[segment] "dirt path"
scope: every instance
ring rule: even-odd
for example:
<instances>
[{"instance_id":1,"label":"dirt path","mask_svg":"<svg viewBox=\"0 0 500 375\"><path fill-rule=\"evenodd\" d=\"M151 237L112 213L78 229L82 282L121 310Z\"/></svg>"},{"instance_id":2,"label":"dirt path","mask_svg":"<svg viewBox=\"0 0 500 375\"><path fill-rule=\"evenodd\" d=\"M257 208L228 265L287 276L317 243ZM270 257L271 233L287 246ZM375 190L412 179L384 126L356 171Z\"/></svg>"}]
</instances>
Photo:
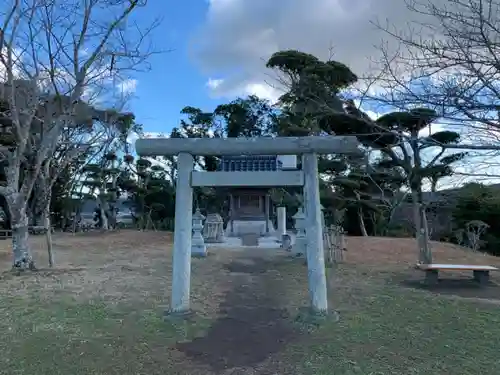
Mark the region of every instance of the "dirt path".
<instances>
[{"instance_id":1,"label":"dirt path","mask_svg":"<svg viewBox=\"0 0 500 375\"><path fill-rule=\"evenodd\" d=\"M214 323L206 336L197 338L191 342L179 344L176 348L185 354L190 359L203 365L209 366L214 373L220 373L225 370L237 368L253 368L274 354L282 350L286 344L296 339L299 334L290 323L286 309L279 308L284 304L279 300L284 286L279 278L272 261L247 254L229 261L224 266L229 273L227 282L230 286L220 307L221 318Z\"/></svg>"}]
</instances>

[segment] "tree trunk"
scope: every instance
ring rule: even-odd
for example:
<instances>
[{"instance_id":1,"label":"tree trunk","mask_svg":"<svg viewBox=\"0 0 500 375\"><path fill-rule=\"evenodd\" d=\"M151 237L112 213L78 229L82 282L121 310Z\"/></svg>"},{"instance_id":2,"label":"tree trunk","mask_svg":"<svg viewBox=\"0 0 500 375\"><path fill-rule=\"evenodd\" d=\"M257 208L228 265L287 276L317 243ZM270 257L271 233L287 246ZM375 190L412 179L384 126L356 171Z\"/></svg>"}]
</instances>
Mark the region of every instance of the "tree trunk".
<instances>
[{"instance_id":1,"label":"tree trunk","mask_svg":"<svg viewBox=\"0 0 500 375\"><path fill-rule=\"evenodd\" d=\"M413 208L415 225L415 234L419 250L419 263L426 264L432 264L432 256L429 244L428 228L427 223L425 209L423 203L421 203L421 194L417 191L412 191Z\"/></svg>"},{"instance_id":2,"label":"tree trunk","mask_svg":"<svg viewBox=\"0 0 500 375\"><path fill-rule=\"evenodd\" d=\"M53 249L51 231L51 219L50 210L52 194L52 188L55 181L51 179L50 167L50 163L45 163L38 177L35 191L38 196L36 199L37 205L35 205L36 213L40 218L40 225L37 221L37 225L43 226L45 232L47 247L48 259L49 267L53 267L54 265Z\"/></svg>"},{"instance_id":3,"label":"tree trunk","mask_svg":"<svg viewBox=\"0 0 500 375\"><path fill-rule=\"evenodd\" d=\"M101 229L107 231L109 228L109 222L107 214L108 210L108 205L106 201L102 197L98 196L97 199L98 205L99 203L99 208L101 220Z\"/></svg>"},{"instance_id":4,"label":"tree trunk","mask_svg":"<svg viewBox=\"0 0 500 375\"><path fill-rule=\"evenodd\" d=\"M418 144L418 131L414 130L412 134L410 142L414 158L414 166L411 171L410 184L413 204L416 234L419 250L419 262L425 264L432 264L432 254L430 248L427 222L422 191L422 178L420 174L422 167L422 163L420 155L420 150Z\"/></svg>"},{"instance_id":5,"label":"tree trunk","mask_svg":"<svg viewBox=\"0 0 500 375\"><path fill-rule=\"evenodd\" d=\"M116 229L117 224L117 220L116 209L114 202L112 205L108 204L108 209L106 210L108 217L108 228L111 229Z\"/></svg>"},{"instance_id":6,"label":"tree trunk","mask_svg":"<svg viewBox=\"0 0 500 375\"><path fill-rule=\"evenodd\" d=\"M430 242L428 226L425 209L424 205L420 203L420 208L421 226L421 230L422 244L421 251L422 255L421 256L422 260L424 260L425 264L432 264L432 253L430 247Z\"/></svg>"},{"instance_id":7,"label":"tree trunk","mask_svg":"<svg viewBox=\"0 0 500 375\"><path fill-rule=\"evenodd\" d=\"M108 220L106 210L102 207L104 206L100 205L101 224L101 229L106 230L106 232L109 228Z\"/></svg>"},{"instance_id":8,"label":"tree trunk","mask_svg":"<svg viewBox=\"0 0 500 375\"><path fill-rule=\"evenodd\" d=\"M438 181L434 179L432 180L431 181L431 192L435 193L437 190L437 183Z\"/></svg>"},{"instance_id":9,"label":"tree trunk","mask_svg":"<svg viewBox=\"0 0 500 375\"><path fill-rule=\"evenodd\" d=\"M108 219L106 215L106 211L101 207L100 209L101 215L101 229L102 229L107 231L109 228Z\"/></svg>"},{"instance_id":10,"label":"tree trunk","mask_svg":"<svg viewBox=\"0 0 500 375\"><path fill-rule=\"evenodd\" d=\"M364 222L363 212L361 207L358 207L357 214L358 212L358 217L360 228L362 235L362 236L367 237L368 235L366 228L365 221Z\"/></svg>"},{"instance_id":11,"label":"tree trunk","mask_svg":"<svg viewBox=\"0 0 500 375\"><path fill-rule=\"evenodd\" d=\"M35 264L29 248L28 238L29 234L28 229L28 217L26 213L26 206L25 202L20 204L15 201L13 202L9 202L9 210L11 211L12 219L12 239L13 261L13 269L20 270L24 270L28 269L33 270L35 269Z\"/></svg>"},{"instance_id":12,"label":"tree trunk","mask_svg":"<svg viewBox=\"0 0 500 375\"><path fill-rule=\"evenodd\" d=\"M50 192L43 211L43 223L45 231L46 240L49 265L49 267L53 267L54 265L53 247L52 240L52 231L50 211Z\"/></svg>"},{"instance_id":13,"label":"tree trunk","mask_svg":"<svg viewBox=\"0 0 500 375\"><path fill-rule=\"evenodd\" d=\"M392 206L391 208L390 206L389 212L386 223L386 226L389 227L392 225L393 219L395 214L398 207L399 206Z\"/></svg>"}]
</instances>

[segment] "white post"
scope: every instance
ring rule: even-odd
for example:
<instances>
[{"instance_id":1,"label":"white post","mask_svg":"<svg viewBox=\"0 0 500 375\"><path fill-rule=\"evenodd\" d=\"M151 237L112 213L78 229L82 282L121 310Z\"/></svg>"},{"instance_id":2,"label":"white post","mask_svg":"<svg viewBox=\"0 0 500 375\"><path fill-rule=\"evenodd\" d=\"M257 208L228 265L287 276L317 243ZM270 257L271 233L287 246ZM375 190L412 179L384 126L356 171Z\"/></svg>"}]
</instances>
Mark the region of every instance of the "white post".
<instances>
[{"instance_id":1,"label":"white post","mask_svg":"<svg viewBox=\"0 0 500 375\"><path fill-rule=\"evenodd\" d=\"M303 155L302 167L305 179L304 190L306 213L306 229L307 245L306 258L307 256L309 290L311 301L311 307L315 312L326 313L328 309L327 292L324 257L322 227L318 172L317 154L313 153Z\"/></svg>"},{"instance_id":2,"label":"white post","mask_svg":"<svg viewBox=\"0 0 500 375\"><path fill-rule=\"evenodd\" d=\"M266 194L264 197L265 218L266 222L265 227L265 234L268 235L269 235L270 230L269 226L270 208L270 202L269 195Z\"/></svg>"},{"instance_id":3,"label":"white post","mask_svg":"<svg viewBox=\"0 0 500 375\"><path fill-rule=\"evenodd\" d=\"M235 213L234 199L233 194L230 194L230 203L229 216L230 236L233 236L234 234L234 211Z\"/></svg>"},{"instance_id":4,"label":"white post","mask_svg":"<svg viewBox=\"0 0 500 375\"><path fill-rule=\"evenodd\" d=\"M276 211L277 215L278 236L281 239L283 235L287 234L286 221L286 207L284 206L278 206Z\"/></svg>"},{"instance_id":5,"label":"white post","mask_svg":"<svg viewBox=\"0 0 500 375\"><path fill-rule=\"evenodd\" d=\"M188 312L190 308L190 283L191 261L192 221L193 192L190 183L190 175L193 169L194 160L192 155L187 153L179 153L177 160L177 177L175 207L175 225L173 255L173 272L172 283L171 306L170 312L175 314Z\"/></svg>"}]
</instances>

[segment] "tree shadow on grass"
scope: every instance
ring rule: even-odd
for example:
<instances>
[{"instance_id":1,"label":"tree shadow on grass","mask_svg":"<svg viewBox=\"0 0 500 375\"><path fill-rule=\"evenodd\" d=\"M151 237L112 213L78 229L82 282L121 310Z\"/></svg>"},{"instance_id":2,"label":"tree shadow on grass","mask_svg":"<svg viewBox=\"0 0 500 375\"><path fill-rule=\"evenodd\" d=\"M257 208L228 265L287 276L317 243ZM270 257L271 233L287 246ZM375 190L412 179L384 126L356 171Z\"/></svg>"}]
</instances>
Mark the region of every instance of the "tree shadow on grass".
<instances>
[{"instance_id":1,"label":"tree shadow on grass","mask_svg":"<svg viewBox=\"0 0 500 375\"><path fill-rule=\"evenodd\" d=\"M425 282L423 274L415 274L405 273L391 277L390 282L398 284L402 287L427 291L434 294L442 295L455 296L465 298L500 299L500 286L492 280L484 284L480 284L471 277L441 277L436 285L430 285Z\"/></svg>"}]
</instances>

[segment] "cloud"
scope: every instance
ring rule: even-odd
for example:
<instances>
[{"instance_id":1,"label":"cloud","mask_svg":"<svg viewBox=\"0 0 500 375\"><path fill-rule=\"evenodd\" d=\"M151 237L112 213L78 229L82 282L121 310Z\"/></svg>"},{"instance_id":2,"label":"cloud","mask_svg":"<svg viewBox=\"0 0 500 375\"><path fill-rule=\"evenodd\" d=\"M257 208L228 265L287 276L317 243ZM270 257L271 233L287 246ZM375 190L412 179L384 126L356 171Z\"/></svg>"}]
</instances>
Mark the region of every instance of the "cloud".
<instances>
[{"instance_id":1,"label":"cloud","mask_svg":"<svg viewBox=\"0 0 500 375\"><path fill-rule=\"evenodd\" d=\"M117 89L121 94L126 95L131 94L135 92L137 88L138 82L136 79L127 79L116 85Z\"/></svg>"},{"instance_id":2,"label":"cloud","mask_svg":"<svg viewBox=\"0 0 500 375\"><path fill-rule=\"evenodd\" d=\"M11 55L12 60L12 65L10 68L14 77L21 77L23 73L22 66L22 51L19 49L13 49ZM9 67L2 62L0 62L0 82L5 82L8 78ZM7 48L4 47L0 49L0 54L3 61L8 61L9 54Z\"/></svg>"},{"instance_id":3,"label":"cloud","mask_svg":"<svg viewBox=\"0 0 500 375\"><path fill-rule=\"evenodd\" d=\"M96 106L116 107L117 104L121 105L137 90L138 80L127 77L123 77L119 72L114 72L111 68L110 61L102 64L95 64L91 66L87 74L85 83L83 89L82 99ZM42 92L54 92L54 84L60 93L66 94L72 91L76 84L75 78L66 65L68 64L56 64L52 70L48 70L48 66L45 62L43 66L47 68L38 70L37 82L39 87ZM11 68L14 79L31 78L34 73L32 67L34 64L32 57L20 48L13 48L12 55L13 62ZM9 68L0 61L0 82L7 82ZM0 50L0 55L8 62L8 49L4 48ZM82 57L88 56L88 51L83 48L80 52ZM35 63L39 64L44 63L43 59L37 59Z\"/></svg>"},{"instance_id":4,"label":"cloud","mask_svg":"<svg viewBox=\"0 0 500 375\"><path fill-rule=\"evenodd\" d=\"M194 60L206 75L219 77L217 87L208 86L216 96L234 96L251 92L262 92L262 87L267 86L266 81L272 81L269 71L265 69L265 63L271 54L277 51L287 49L296 49L313 54L324 59L328 58L331 46L334 50L334 59L347 64L360 76L373 69L373 60L380 56L380 43L386 35L370 22L379 19L382 24L388 18L396 28L404 28L408 21L415 20L415 14L408 11L404 1L384 0L283 0L279 1L259 0L210 0L205 22L192 40L191 53ZM274 97L278 94L275 89L270 88L262 94Z\"/></svg>"},{"instance_id":5,"label":"cloud","mask_svg":"<svg viewBox=\"0 0 500 375\"><path fill-rule=\"evenodd\" d=\"M254 95L263 99L269 100L271 103L275 103L282 94L282 91L269 85L265 82L243 82L241 86L237 86L232 88L229 87L224 79L215 79L209 78L206 85L210 90L211 96L216 98L225 97L234 98L232 97ZM220 1L231 1L229 0L217 0Z\"/></svg>"},{"instance_id":6,"label":"cloud","mask_svg":"<svg viewBox=\"0 0 500 375\"><path fill-rule=\"evenodd\" d=\"M225 81L222 79L215 79L209 78L209 79L206 84L210 89L215 90Z\"/></svg>"}]
</instances>

